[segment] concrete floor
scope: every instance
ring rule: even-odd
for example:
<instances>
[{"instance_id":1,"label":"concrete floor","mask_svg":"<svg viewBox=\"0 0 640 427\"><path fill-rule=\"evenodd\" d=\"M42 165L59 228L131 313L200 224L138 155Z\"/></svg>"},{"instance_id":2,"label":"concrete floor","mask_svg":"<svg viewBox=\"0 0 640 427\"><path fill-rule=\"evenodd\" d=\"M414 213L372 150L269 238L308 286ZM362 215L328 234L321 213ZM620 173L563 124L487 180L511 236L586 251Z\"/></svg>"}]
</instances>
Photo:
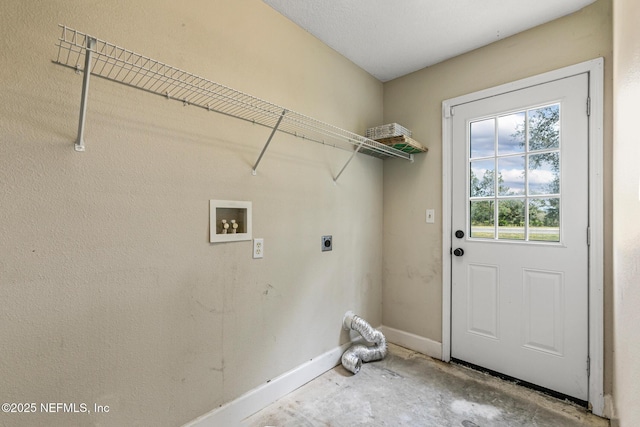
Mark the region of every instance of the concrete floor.
<instances>
[{"instance_id":1,"label":"concrete floor","mask_svg":"<svg viewBox=\"0 0 640 427\"><path fill-rule=\"evenodd\" d=\"M578 407L514 384L456 365L444 363L398 346L390 345L388 354L385 360L364 364L357 375L353 375L342 367L338 366L245 420L243 425L252 427L319 426L413 426L499 427L504 426L602 427L609 426L609 422L593 415Z\"/></svg>"}]
</instances>

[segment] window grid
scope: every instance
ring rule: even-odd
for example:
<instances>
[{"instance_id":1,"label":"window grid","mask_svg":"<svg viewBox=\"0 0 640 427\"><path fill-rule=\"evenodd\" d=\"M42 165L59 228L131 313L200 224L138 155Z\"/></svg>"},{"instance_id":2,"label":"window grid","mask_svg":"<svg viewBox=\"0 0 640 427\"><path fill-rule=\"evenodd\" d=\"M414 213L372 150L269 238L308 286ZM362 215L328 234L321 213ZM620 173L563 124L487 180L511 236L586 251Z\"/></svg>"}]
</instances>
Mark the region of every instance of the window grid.
<instances>
[{"instance_id":1,"label":"window grid","mask_svg":"<svg viewBox=\"0 0 640 427\"><path fill-rule=\"evenodd\" d=\"M486 240L524 242L534 241L539 243L543 239L532 239L530 222L531 206L532 202L538 200L542 203L551 203L554 199L559 207L561 203L561 193L559 181L555 192L532 192L530 184L532 167L531 166L532 156L557 156L557 166L561 165L560 110L560 104L554 104L549 106L536 107L510 114L524 114L523 133L523 150L519 152L509 152L501 155L499 148L499 120L503 117L508 117L509 114L497 115L469 123L469 138L468 163L470 174L467 184L468 209L470 214L468 223L469 229L468 237ZM557 144L550 148L537 149L531 146L531 114L549 107L557 109L557 120L555 124L557 136ZM519 239L501 237L500 214L500 202L523 200L523 237ZM500 182L502 178L499 166L501 159L513 159L519 157L524 159L523 173L524 175L523 190L522 194L501 194ZM478 156L473 157L471 144L473 136L472 124L488 120L493 120L493 155ZM474 236L471 214L473 202L488 202L492 204L493 216L493 237L482 237ZM493 161L493 195L472 196L472 185L473 163ZM560 211L558 215L557 238L549 241L556 242L560 241ZM556 169L556 180L560 180L560 171Z\"/></svg>"}]
</instances>

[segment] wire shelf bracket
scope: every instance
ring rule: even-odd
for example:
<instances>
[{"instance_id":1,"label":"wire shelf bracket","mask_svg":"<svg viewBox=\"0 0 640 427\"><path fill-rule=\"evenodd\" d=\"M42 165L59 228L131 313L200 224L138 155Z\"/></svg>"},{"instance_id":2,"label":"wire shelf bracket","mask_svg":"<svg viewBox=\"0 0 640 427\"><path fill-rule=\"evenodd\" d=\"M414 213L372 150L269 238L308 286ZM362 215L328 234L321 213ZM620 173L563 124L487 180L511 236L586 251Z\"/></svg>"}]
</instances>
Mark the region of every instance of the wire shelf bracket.
<instances>
[{"instance_id":1,"label":"wire shelf bracket","mask_svg":"<svg viewBox=\"0 0 640 427\"><path fill-rule=\"evenodd\" d=\"M78 134L75 146L75 150L81 152L85 151L84 138L84 132L86 112L90 77L91 73L90 73L92 57L96 42L95 38L88 38L85 59L85 65L84 69L88 71L84 73L83 78L80 112L79 117Z\"/></svg>"},{"instance_id":2,"label":"wire shelf bracket","mask_svg":"<svg viewBox=\"0 0 640 427\"><path fill-rule=\"evenodd\" d=\"M83 78L77 139L75 143L75 151L85 151L85 127L90 77L94 76L135 88L192 106L229 116L271 129L269 137L252 169L252 174L256 175L257 168L277 131L310 141L352 151L352 155L333 180L337 181L357 153L361 153L380 158L397 158L413 161L413 155L291 110L174 67L60 24L61 34L56 44L58 51L54 63L84 73Z\"/></svg>"},{"instance_id":3,"label":"wire shelf bracket","mask_svg":"<svg viewBox=\"0 0 640 427\"><path fill-rule=\"evenodd\" d=\"M276 131L280 125L287 111L283 110L281 115L277 122L273 128L271 133L257 160L252 170L252 174L255 176L257 173L257 168L270 143Z\"/></svg>"}]
</instances>

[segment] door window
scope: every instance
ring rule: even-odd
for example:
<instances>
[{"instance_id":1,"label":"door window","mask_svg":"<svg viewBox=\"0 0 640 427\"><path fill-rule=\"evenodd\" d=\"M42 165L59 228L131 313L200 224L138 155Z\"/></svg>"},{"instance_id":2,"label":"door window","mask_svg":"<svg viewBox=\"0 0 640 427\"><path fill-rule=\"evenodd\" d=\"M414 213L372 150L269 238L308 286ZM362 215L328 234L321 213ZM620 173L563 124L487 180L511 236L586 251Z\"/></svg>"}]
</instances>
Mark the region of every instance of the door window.
<instances>
[{"instance_id":1,"label":"door window","mask_svg":"<svg viewBox=\"0 0 640 427\"><path fill-rule=\"evenodd\" d=\"M560 214L561 200L560 169L561 142L560 127L560 103L548 105L469 122L469 166L468 195L469 217L469 237L479 239L515 241L560 242Z\"/></svg>"}]
</instances>

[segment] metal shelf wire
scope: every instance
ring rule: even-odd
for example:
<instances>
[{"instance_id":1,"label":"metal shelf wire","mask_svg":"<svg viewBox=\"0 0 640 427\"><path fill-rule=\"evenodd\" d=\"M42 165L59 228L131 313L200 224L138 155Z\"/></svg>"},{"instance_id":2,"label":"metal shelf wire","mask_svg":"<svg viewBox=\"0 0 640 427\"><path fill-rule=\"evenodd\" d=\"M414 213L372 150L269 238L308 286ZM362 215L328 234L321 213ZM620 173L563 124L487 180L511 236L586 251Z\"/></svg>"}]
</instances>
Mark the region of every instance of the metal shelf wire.
<instances>
[{"instance_id":1,"label":"metal shelf wire","mask_svg":"<svg viewBox=\"0 0 640 427\"><path fill-rule=\"evenodd\" d=\"M270 128L272 132L253 169L254 174L276 130L300 138L353 151L353 155L334 179L338 178L356 153L360 152L380 158L400 158L413 161L413 156L373 140L315 119L166 64L65 26L60 25L61 35L57 43L58 53L54 63L71 68L84 74L78 134L75 150L84 152L84 122L90 75L96 76L190 105L226 115Z\"/></svg>"}]
</instances>

